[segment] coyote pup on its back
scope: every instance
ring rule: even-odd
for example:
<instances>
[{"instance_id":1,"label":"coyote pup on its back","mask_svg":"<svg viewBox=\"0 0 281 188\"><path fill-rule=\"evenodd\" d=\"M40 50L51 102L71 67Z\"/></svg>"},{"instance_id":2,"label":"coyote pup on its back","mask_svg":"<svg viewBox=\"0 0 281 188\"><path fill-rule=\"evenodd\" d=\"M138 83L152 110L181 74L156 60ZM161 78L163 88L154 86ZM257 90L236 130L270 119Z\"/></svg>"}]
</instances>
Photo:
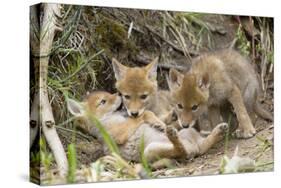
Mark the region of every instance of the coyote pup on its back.
<instances>
[{"instance_id":1,"label":"coyote pup on its back","mask_svg":"<svg viewBox=\"0 0 281 188\"><path fill-rule=\"evenodd\" d=\"M248 60L237 52L233 50L223 50L215 53L205 54L193 60L191 70L184 75L173 69L170 72L169 78L168 80L171 93L176 103L176 110L180 121L183 127L193 126L202 113L208 111L208 115L212 128L221 121L220 116L223 115L224 121L228 121L228 116L231 111L231 105L233 106L239 125L235 133L238 138L248 138L254 136L256 131L250 118L254 119L255 115L256 114L266 119L272 120L273 119L272 115L261 107L258 101L260 86L254 70ZM221 114L219 110L224 108Z\"/></svg>"},{"instance_id":2,"label":"coyote pup on its back","mask_svg":"<svg viewBox=\"0 0 281 188\"><path fill-rule=\"evenodd\" d=\"M113 58L112 61L114 71L116 80L116 86L117 90L121 93L123 100L124 105L130 117L137 117L141 115L145 110L149 110L153 112L163 121L167 115L172 109L169 92L162 90L158 91L157 82L157 66L158 58L154 59L151 63L144 67L128 67L123 65Z\"/></svg>"},{"instance_id":3,"label":"coyote pup on its back","mask_svg":"<svg viewBox=\"0 0 281 188\"><path fill-rule=\"evenodd\" d=\"M124 112L119 108L122 107L122 102L121 97L116 94L112 94L104 91L95 91L88 95L86 99L82 102L77 102L71 99L67 99L67 106L69 111L74 115L80 119L79 126L85 131L97 137L101 142L102 138L97 127L92 124L87 117L87 113L93 114L97 118L100 120L106 130L113 139L117 144L124 144L133 133L143 124L149 124L151 127L163 132L165 128L165 124L162 123L153 113L149 111L145 111L142 115L137 118L128 118Z\"/></svg>"}]
</instances>

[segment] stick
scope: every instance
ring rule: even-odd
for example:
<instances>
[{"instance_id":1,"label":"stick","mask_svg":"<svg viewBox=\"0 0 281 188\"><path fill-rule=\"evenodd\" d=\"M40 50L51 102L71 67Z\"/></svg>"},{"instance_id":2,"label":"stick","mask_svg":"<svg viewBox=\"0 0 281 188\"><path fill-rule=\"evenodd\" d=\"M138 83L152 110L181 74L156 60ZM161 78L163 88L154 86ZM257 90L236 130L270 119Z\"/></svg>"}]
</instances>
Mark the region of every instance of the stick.
<instances>
[{"instance_id":1,"label":"stick","mask_svg":"<svg viewBox=\"0 0 281 188\"><path fill-rule=\"evenodd\" d=\"M173 68L178 70L183 71L183 72L188 70L188 67L181 66L177 65L174 63L165 64L163 63L158 63L158 68L161 68L169 70ZM145 65L150 64L148 63L152 61L153 60L145 57L139 56L137 56L136 59L136 61L140 63Z\"/></svg>"},{"instance_id":2,"label":"stick","mask_svg":"<svg viewBox=\"0 0 281 188\"><path fill-rule=\"evenodd\" d=\"M174 44L170 41L169 41L162 36L151 28L149 26L145 25L146 28L152 33L157 36L163 41L168 44L175 50L179 52L184 55L185 55L184 51L180 48ZM196 52L194 51L190 51L190 49L188 53L192 56L197 56L200 55Z\"/></svg>"},{"instance_id":3,"label":"stick","mask_svg":"<svg viewBox=\"0 0 281 188\"><path fill-rule=\"evenodd\" d=\"M80 132L73 130L65 128L60 126L56 126L56 128L61 129L61 130L71 132L76 134L90 141L91 139L91 137L84 134Z\"/></svg>"}]
</instances>

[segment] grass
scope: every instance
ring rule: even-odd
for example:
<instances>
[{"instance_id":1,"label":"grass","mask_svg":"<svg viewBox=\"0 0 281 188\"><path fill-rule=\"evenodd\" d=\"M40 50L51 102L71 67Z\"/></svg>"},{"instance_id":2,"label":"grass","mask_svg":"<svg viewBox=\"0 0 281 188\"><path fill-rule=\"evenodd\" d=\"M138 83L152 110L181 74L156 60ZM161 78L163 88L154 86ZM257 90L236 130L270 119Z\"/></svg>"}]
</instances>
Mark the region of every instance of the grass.
<instances>
[{"instance_id":1,"label":"grass","mask_svg":"<svg viewBox=\"0 0 281 188\"><path fill-rule=\"evenodd\" d=\"M50 167L54 159L52 153L51 153L47 150L46 141L44 138L40 138L39 142L40 148L40 160L43 166L43 167L47 173L50 169Z\"/></svg>"},{"instance_id":2,"label":"grass","mask_svg":"<svg viewBox=\"0 0 281 188\"><path fill-rule=\"evenodd\" d=\"M46 141L42 136L39 140L39 145L40 149L39 153L40 157L40 167L42 167L45 174L40 174L40 176L44 175L45 177L45 181L43 181L43 184L50 183L52 179L53 175L51 171L51 166L54 161L54 157L53 157L52 153L49 152L47 148Z\"/></svg>"},{"instance_id":3,"label":"grass","mask_svg":"<svg viewBox=\"0 0 281 188\"><path fill-rule=\"evenodd\" d=\"M147 176L151 178L152 176L152 171L150 166L144 154L144 149L145 151L144 144L144 135L142 135L140 143L141 162L143 167L144 167L145 173L146 171Z\"/></svg>"},{"instance_id":4,"label":"grass","mask_svg":"<svg viewBox=\"0 0 281 188\"><path fill-rule=\"evenodd\" d=\"M236 154L232 157L237 156L242 160L239 162L234 162L237 158L233 161L233 158L229 158L227 155L227 148L229 140L229 130L225 137L224 145L225 149L224 150L224 154L221 160L221 162L219 168L219 172L224 175L226 165L232 161L232 165L237 164L241 162L242 161L245 161L241 163L250 164L248 163L251 159L252 162L249 163L254 163L254 167L250 165L250 168L245 168L244 170L238 171L235 173L250 172L255 172L270 171L273 169L274 161L267 161L261 160L262 156L263 156L271 150L272 150L273 144L270 140L267 139L260 136L256 135L256 138L259 142L257 148L258 146L258 151L256 152L255 157L248 158L250 157L245 156L240 156ZM231 119L229 119L229 122L231 122ZM238 147L237 149L236 147L237 151L238 153ZM247 165L244 166L247 167ZM242 165L241 168L243 167Z\"/></svg>"},{"instance_id":5,"label":"grass","mask_svg":"<svg viewBox=\"0 0 281 188\"><path fill-rule=\"evenodd\" d=\"M231 134L230 136L230 129L232 117L232 115L229 115L228 122L228 129L225 135L224 140L224 154L227 155L228 151L229 142Z\"/></svg>"},{"instance_id":6,"label":"grass","mask_svg":"<svg viewBox=\"0 0 281 188\"><path fill-rule=\"evenodd\" d=\"M113 153L120 154L117 144L115 142L108 133L97 118L92 114L89 113L87 114L90 120L98 129L105 143L108 147L112 154Z\"/></svg>"},{"instance_id":7,"label":"grass","mask_svg":"<svg viewBox=\"0 0 281 188\"><path fill-rule=\"evenodd\" d=\"M67 155L69 168L67 178L68 183L74 183L75 181L75 175L77 167L76 151L75 146L74 144L69 144L68 146L68 150Z\"/></svg>"},{"instance_id":8,"label":"grass","mask_svg":"<svg viewBox=\"0 0 281 188\"><path fill-rule=\"evenodd\" d=\"M224 140L224 154L221 160L219 168L219 171L222 175L224 172L224 168L226 165L228 160L227 153L228 155L228 151L230 136L231 136L230 134L230 130L232 115L229 115L228 122L228 129L225 135Z\"/></svg>"},{"instance_id":9,"label":"grass","mask_svg":"<svg viewBox=\"0 0 281 188\"><path fill-rule=\"evenodd\" d=\"M260 152L256 155L255 160L257 161L262 157L264 153L272 149L273 145L273 143L269 140L260 136L256 136L256 137L259 142L259 146L258 144L259 150Z\"/></svg>"}]
</instances>

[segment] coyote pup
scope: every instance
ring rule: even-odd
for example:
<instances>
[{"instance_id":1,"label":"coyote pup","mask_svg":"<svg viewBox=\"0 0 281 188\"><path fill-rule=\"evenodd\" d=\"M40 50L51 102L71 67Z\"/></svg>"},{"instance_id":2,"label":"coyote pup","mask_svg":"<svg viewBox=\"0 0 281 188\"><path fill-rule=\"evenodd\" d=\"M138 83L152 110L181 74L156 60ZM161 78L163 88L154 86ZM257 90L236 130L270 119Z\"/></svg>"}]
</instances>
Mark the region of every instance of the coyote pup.
<instances>
[{"instance_id":1,"label":"coyote pup","mask_svg":"<svg viewBox=\"0 0 281 188\"><path fill-rule=\"evenodd\" d=\"M158 58L155 58L151 63L144 67L128 67L123 65L113 58L112 61L113 69L115 74L116 82L116 87L118 91L122 96L124 105L127 109L127 113L132 117L137 117L141 115L145 110L149 110L155 113L163 122L168 113L169 114L172 109L171 97L168 91L160 90L158 92L157 75L157 66Z\"/></svg>"},{"instance_id":2,"label":"coyote pup","mask_svg":"<svg viewBox=\"0 0 281 188\"><path fill-rule=\"evenodd\" d=\"M97 126L90 126L91 124L87 118L85 118L86 113L90 113L94 115L98 119L99 119L115 142L118 144L124 144L128 139L140 125L146 123L159 130L163 132L165 128L165 124L162 123L153 113L149 111L145 111L142 115L137 118L126 118L126 113L121 111L122 106L122 102L121 97L116 94L111 94L107 92L101 91L95 91L88 95L85 100L81 104L71 99L67 100L68 109L73 115L79 117L79 125L84 131L89 132L101 140L101 136L98 132Z\"/></svg>"},{"instance_id":3,"label":"coyote pup","mask_svg":"<svg viewBox=\"0 0 281 188\"><path fill-rule=\"evenodd\" d=\"M195 59L192 63L191 69L186 74L182 74L175 70L174 69L170 70L168 82L171 94L176 105L176 112L183 127L193 126L203 112L208 112L209 120L212 126L217 125L221 120L219 115L223 115L224 121L228 121L228 116L231 111L231 106L233 106L239 124L235 133L238 138L248 138L254 136L256 131L250 118L254 119L255 115L256 114L266 119L271 120L273 119L272 115L262 108L258 100L260 88L257 77L253 68L247 59L234 50L224 50L213 53L203 55Z\"/></svg>"},{"instance_id":4,"label":"coyote pup","mask_svg":"<svg viewBox=\"0 0 281 188\"><path fill-rule=\"evenodd\" d=\"M113 95L106 92L94 92L86 101L79 103L70 99L67 101L68 110L75 116L83 120L84 124L79 125L91 134L95 136L99 139L102 139L95 125L92 124L88 117L88 113L93 113L102 123L109 134L113 136L115 140L119 141L118 145L121 156L130 161L140 161L141 158L140 153L140 144L143 137L144 144L144 156L151 162L163 158L174 158L179 157L188 158L205 153L211 147L220 140L222 139L224 134L228 127L227 123L223 123L216 126L207 138L202 137L195 129L183 129L178 132L172 125L177 121L171 112L167 117L166 120L172 126L167 126L165 132L161 132L152 127L149 123L155 123L155 121L148 121L143 119L148 111L146 111L138 118L131 118L126 116L125 113L120 112L119 109L121 98L117 95ZM104 154L108 153L108 148L104 145ZM160 123L157 120L156 123Z\"/></svg>"}]
</instances>

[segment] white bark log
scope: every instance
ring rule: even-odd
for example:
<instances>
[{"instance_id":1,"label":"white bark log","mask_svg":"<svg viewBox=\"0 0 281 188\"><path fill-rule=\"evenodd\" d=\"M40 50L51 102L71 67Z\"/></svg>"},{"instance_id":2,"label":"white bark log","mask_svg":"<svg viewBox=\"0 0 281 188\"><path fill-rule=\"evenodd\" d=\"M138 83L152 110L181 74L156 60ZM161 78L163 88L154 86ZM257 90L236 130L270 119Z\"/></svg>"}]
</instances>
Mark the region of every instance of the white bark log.
<instances>
[{"instance_id":1,"label":"white bark log","mask_svg":"<svg viewBox=\"0 0 281 188\"><path fill-rule=\"evenodd\" d=\"M34 33L30 34L30 39L35 41L31 41L31 47L33 56L34 54L35 71L35 75L39 73L39 112L40 110L39 121L44 135L48 144L54 155L58 168L59 172L64 176L67 172L68 168L68 164L65 152L62 144L56 131L54 119L51 106L48 99L47 82L49 55L51 51L54 37L57 30L61 30L57 21L57 19L60 15L61 6L58 4L43 4L43 11L39 15L43 15L40 21L41 23L40 33L38 38L38 34ZM31 9L32 13L31 11L31 21L35 21L35 24L33 26L39 25L39 18L35 16L36 15L36 9ZM31 119L36 116L36 104L33 104L31 112L34 112L34 114L31 113ZM39 30L35 29L31 28L31 32L35 32ZM34 101L36 103L36 95Z\"/></svg>"},{"instance_id":2,"label":"white bark log","mask_svg":"<svg viewBox=\"0 0 281 188\"><path fill-rule=\"evenodd\" d=\"M30 45L32 53L35 56L39 56L40 49L39 51L40 46L39 35L40 35L39 26L39 20L37 17L38 13L37 12L36 6L31 6L30 9ZM39 95L38 91L35 92L38 93L34 95L33 101L31 105L30 124L30 148L31 148L34 142L39 130L39 123L40 125L39 118ZM38 83L39 85L39 78L38 80L39 74L39 59L37 58L33 58L33 60L35 71L35 88L39 88Z\"/></svg>"},{"instance_id":3,"label":"white bark log","mask_svg":"<svg viewBox=\"0 0 281 188\"><path fill-rule=\"evenodd\" d=\"M31 148L34 142L39 130L39 94L36 94L34 98L34 100L31 107L30 122L30 148Z\"/></svg>"},{"instance_id":4,"label":"white bark log","mask_svg":"<svg viewBox=\"0 0 281 188\"><path fill-rule=\"evenodd\" d=\"M51 108L49 101L47 92L42 89L40 91L40 107L41 111L40 114L42 125L42 130L46 139L46 140L54 155L55 159L57 163L58 169L61 173L63 175L67 174L68 167L68 163L64 150L63 146L56 131L53 114Z\"/></svg>"}]
</instances>

